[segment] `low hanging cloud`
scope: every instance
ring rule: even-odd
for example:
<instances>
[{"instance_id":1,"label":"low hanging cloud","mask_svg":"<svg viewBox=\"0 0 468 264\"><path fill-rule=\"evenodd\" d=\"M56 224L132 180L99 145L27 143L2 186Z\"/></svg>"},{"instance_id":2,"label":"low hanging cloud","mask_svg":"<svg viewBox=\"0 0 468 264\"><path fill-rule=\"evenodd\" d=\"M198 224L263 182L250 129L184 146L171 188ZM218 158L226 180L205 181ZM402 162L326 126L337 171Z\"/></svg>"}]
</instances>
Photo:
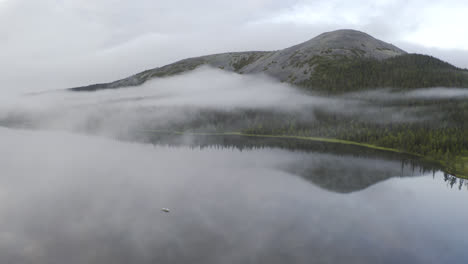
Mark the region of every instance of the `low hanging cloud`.
<instances>
[{"instance_id":1,"label":"low hanging cloud","mask_svg":"<svg viewBox=\"0 0 468 264\"><path fill-rule=\"evenodd\" d=\"M9 96L0 107L0 123L46 129L63 129L71 131L85 131L92 127L96 130L106 133L110 133L124 129L130 129L149 124L153 127L165 127L175 124L186 124L199 118L199 111L230 113L247 109L266 111L301 111L309 106L316 105L325 105L329 102L324 98L307 96L299 90L288 85L279 83L265 76L245 76L216 69L201 68L195 71L182 75L152 80L139 87L132 87L114 90L104 90L90 93L86 92L55 91L19 96Z\"/></svg>"},{"instance_id":2,"label":"low hanging cloud","mask_svg":"<svg viewBox=\"0 0 468 264\"><path fill-rule=\"evenodd\" d=\"M462 100L468 97L468 89L466 88L432 87L434 88L425 88L413 89L408 91L404 91L388 89L378 89L361 92L351 93L341 96L344 98L369 100L383 102L403 100L411 99L415 100L438 99L458 99Z\"/></svg>"},{"instance_id":3,"label":"low hanging cloud","mask_svg":"<svg viewBox=\"0 0 468 264\"><path fill-rule=\"evenodd\" d=\"M212 68L202 67L191 72L176 76L154 79L140 86L87 92L75 92L64 90L47 91L41 93L15 94L3 92L0 98L0 126L19 127L34 129L61 130L82 133L89 133L112 137L121 137L133 139L135 131L157 130L176 131L192 130L208 132L232 132L259 125L263 122L286 123L292 121L309 124L316 122L317 111L362 121L378 123L418 122L436 119L440 116L428 115L430 111L429 106L410 107L403 105L386 104L387 102L408 99L423 100L429 98L459 98L468 94L466 89L446 88L419 89L407 92L395 92L391 90L375 90L346 94L335 97L320 96L305 92L297 87L282 83L263 75L243 75ZM258 120L258 116L264 117L266 121ZM248 116L248 112L256 114Z\"/></svg>"},{"instance_id":4,"label":"low hanging cloud","mask_svg":"<svg viewBox=\"0 0 468 264\"><path fill-rule=\"evenodd\" d=\"M464 88L455 88L435 87L437 88L420 89L414 90L404 94L411 98L424 99L446 99L450 98L459 99L464 99L468 97L468 89Z\"/></svg>"},{"instance_id":5,"label":"low hanging cloud","mask_svg":"<svg viewBox=\"0 0 468 264\"><path fill-rule=\"evenodd\" d=\"M369 102L369 97L381 96L383 92L349 95L333 98L310 95L288 85L279 83L265 76L244 76L215 69L203 68L190 73L173 77L153 80L139 87L132 87L115 90L105 90L91 93L85 92L55 91L39 94L13 97L0 107L0 125L14 127L26 127L34 129L42 129L65 130L74 132L98 134L106 136L132 138L135 131L151 129L176 130L195 129L201 131L238 131L257 124L255 116L245 119L245 111L253 111L277 120L281 118L285 122L291 119L301 122L311 123L315 122L315 114L318 110L333 114L346 116L360 120L380 123L393 122L417 122L425 120L421 113L427 109L401 107L381 106ZM222 126L216 125L221 121Z\"/></svg>"}]
</instances>

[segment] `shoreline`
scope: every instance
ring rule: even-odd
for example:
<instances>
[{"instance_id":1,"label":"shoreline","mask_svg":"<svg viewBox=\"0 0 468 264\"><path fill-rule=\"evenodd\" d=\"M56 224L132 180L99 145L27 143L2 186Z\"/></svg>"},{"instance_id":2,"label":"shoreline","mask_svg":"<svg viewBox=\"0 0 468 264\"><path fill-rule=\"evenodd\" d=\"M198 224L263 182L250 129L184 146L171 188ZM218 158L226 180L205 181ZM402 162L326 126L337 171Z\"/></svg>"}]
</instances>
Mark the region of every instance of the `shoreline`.
<instances>
[{"instance_id":1,"label":"shoreline","mask_svg":"<svg viewBox=\"0 0 468 264\"><path fill-rule=\"evenodd\" d=\"M444 172L448 173L455 176L459 178L468 179L468 156L459 156L466 165L464 170L452 170L448 168L444 161L440 160L436 160L426 156L420 154L407 152L402 150L391 148L383 147L375 145L364 143L333 138L317 137L298 136L290 135L281 135L259 134L253 134L238 132L190 132L174 131L152 130L139 130L140 132L157 133L165 133L178 135L211 136L243 136L250 137L273 138L277 138L305 140L311 141L322 142L351 145L369 148L372 149L412 155L423 159L428 161L435 162L439 164L444 168ZM456 164L457 167L461 167L461 164Z\"/></svg>"}]
</instances>

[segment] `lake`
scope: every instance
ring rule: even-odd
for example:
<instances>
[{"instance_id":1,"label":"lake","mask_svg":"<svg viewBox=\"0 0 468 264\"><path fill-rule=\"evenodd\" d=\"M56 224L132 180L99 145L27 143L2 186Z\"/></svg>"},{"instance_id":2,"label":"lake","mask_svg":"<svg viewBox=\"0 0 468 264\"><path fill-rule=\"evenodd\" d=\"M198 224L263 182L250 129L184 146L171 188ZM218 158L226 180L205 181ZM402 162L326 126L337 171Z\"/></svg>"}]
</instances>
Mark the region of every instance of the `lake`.
<instances>
[{"instance_id":1,"label":"lake","mask_svg":"<svg viewBox=\"0 0 468 264\"><path fill-rule=\"evenodd\" d=\"M295 148L295 142L279 145L259 139L240 148L245 139L219 138L202 143L192 139L189 144L171 144L167 146L117 141L110 139L57 132L26 131L0 128L0 263L44 264L69 263L312 263L467 263L468 215L465 202L468 198L468 182L443 173L436 166L401 155L385 153L367 153L363 150L340 149L335 145L311 145L306 148Z\"/></svg>"}]
</instances>

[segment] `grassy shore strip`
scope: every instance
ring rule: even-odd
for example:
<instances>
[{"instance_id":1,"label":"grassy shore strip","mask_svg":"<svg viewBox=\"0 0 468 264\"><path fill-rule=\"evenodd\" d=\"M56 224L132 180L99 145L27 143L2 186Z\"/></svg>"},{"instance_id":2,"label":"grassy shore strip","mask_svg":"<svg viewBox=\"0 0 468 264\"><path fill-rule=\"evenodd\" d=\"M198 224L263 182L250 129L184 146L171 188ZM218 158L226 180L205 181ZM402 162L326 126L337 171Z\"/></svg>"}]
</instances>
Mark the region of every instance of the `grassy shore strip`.
<instances>
[{"instance_id":1,"label":"grassy shore strip","mask_svg":"<svg viewBox=\"0 0 468 264\"><path fill-rule=\"evenodd\" d=\"M408 154L420 157L424 157L417 154L410 153L396 149L377 146L375 145L368 144L351 141L336 139L332 138L316 137L294 136L290 135L278 135L256 134L248 134L240 132L212 132L214 133L206 132L186 132L174 131L152 130L144 130L144 132L166 133L178 135L189 135L212 136L243 136L252 137L275 138L281 138L294 139L314 141L323 142L343 144L359 146L380 150Z\"/></svg>"},{"instance_id":2,"label":"grassy shore strip","mask_svg":"<svg viewBox=\"0 0 468 264\"><path fill-rule=\"evenodd\" d=\"M334 143L351 145L364 147L378 150L387 151L404 154L409 154L429 161L438 163L444 167L444 171L450 174L455 175L460 178L468 179L468 156L462 157L462 160L465 164L464 169L460 169L463 167L460 165L458 165L456 170L452 170L448 169L446 163L440 160L435 160L416 153L411 153L404 151L392 148L388 148L375 145L344 140L332 138L316 137L295 136L291 135L279 135L257 134L250 134L239 132L191 132L175 131L153 130L139 130L143 132L164 133L179 135L188 135L211 136L242 136L251 137L274 138L278 138L306 140L312 141Z\"/></svg>"},{"instance_id":3,"label":"grassy shore strip","mask_svg":"<svg viewBox=\"0 0 468 264\"><path fill-rule=\"evenodd\" d=\"M468 179L468 156L461 157L462 161L465 165L463 170L461 164L457 164L456 168L455 170L449 169L445 163L441 160L435 160L429 157L424 156L416 153L412 153L392 148L388 148L375 145L350 141L331 138L313 137L294 136L282 135L265 135L247 134L236 132L230 132L226 135L235 135L255 137L261 137L284 138L290 138L295 139L317 141L344 144L359 146L378 150L387 151L405 154L408 154L419 157L423 159L441 164L445 172L450 174L455 175L460 178Z\"/></svg>"},{"instance_id":4,"label":"grassy shore strip","mask_svg":"<svg viewBox=\"0 0 468 264\"><path fill-rule=\"evenodd\" d=\"M460 178L467 179L468 181L468 156L465 155L460 157L461 159L461 163L459 163L455 164L455 169L446 169L446 172L450 174L454 175ZM441 163L445 169L447 167L444 161L439 161L440 165ZM464 166L462 164L463 162Z\"/></svg>"}]
</instances>

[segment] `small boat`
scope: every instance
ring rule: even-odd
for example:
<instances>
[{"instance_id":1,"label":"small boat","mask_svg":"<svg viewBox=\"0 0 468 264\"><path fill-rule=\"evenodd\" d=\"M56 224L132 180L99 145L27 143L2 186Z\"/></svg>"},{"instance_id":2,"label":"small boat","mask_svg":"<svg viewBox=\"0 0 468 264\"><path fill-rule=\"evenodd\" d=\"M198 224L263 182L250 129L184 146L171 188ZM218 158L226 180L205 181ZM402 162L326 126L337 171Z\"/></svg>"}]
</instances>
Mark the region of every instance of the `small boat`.
<instances>
[{"instance_id":1,"label":"small boat","mask_svg":"<svg viewBox=\"0 0 468 264\"><path fill-rule=\"evenodd\" d=\"M161 211L168 213L171 211L167 208L162 208Z\"/></svg>"}]
</instances>

